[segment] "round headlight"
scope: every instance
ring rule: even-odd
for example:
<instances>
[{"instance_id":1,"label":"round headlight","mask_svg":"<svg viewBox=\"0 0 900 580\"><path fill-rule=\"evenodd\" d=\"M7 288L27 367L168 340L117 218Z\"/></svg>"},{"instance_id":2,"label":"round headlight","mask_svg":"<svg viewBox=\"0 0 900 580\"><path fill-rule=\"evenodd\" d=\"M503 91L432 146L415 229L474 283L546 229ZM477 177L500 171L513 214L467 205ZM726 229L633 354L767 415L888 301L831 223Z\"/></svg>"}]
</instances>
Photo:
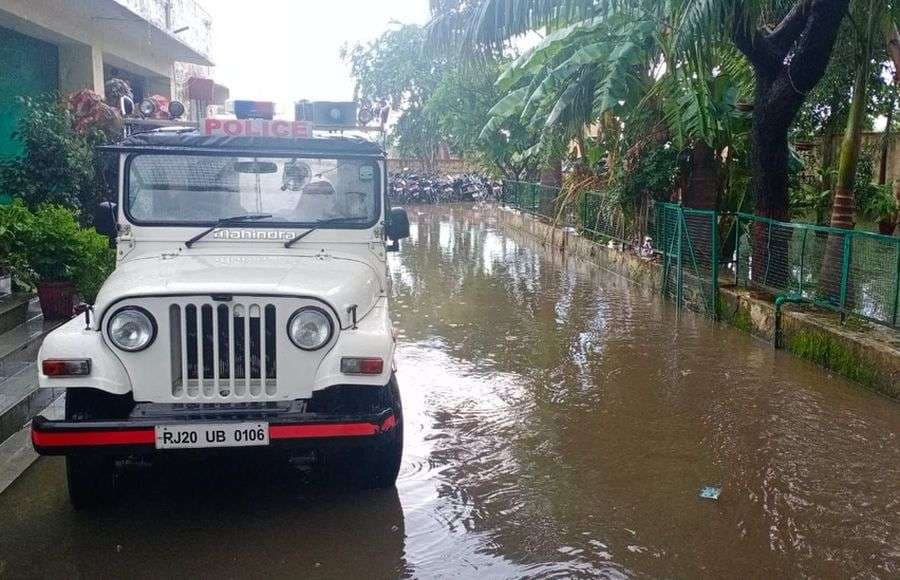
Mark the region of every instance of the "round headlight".
<instances>
[{"instance_id":1,"label":"round headlight","mask_svg":"<svg viewBox=\"0 0 900 580\"><path fill-rule=\"evenodd\" d=\"M315 307L305 307L294 313L288 323L288 335L292 342L298 347L305 350L316 350L327 344L331 338L333 331L331 319L323 310Z\"/></svg>"},{"instance_id":2,"label":"round headlight","mask_svg":"<svg viewBox=\"0 0 900 580\"><path fill-rule=\"evenodd\" d=\"M172 100L169 104L169 114L172 119L176 119L180 117L185 114L185 106L181 102Z\"/></svg>"},{"instance_id":3,"label":"round headlight","mask_svg":"<svg viewBox=\"0 0 900 580\"><path fill-rule=\"evenodd\" d=\"M140 102L139 106L139 110L141 114L145 117L150 117L156 113L157 109L157 105L155 101L149 98L145 98Z\"/></svg>"},{"instance_id":4,"label":"round headlight","mask_svg":"<svg viewBox=\"0 0 900 580\"><path fill-rule=\"evenodd\" d=\"M156 324L151 314L143 309L136 307L126 307L118 311L111 317L107 326L108 336L115 346L125 351L134 352L147 348L153 341L156 335Z\"/></svg>"}]
</instances>

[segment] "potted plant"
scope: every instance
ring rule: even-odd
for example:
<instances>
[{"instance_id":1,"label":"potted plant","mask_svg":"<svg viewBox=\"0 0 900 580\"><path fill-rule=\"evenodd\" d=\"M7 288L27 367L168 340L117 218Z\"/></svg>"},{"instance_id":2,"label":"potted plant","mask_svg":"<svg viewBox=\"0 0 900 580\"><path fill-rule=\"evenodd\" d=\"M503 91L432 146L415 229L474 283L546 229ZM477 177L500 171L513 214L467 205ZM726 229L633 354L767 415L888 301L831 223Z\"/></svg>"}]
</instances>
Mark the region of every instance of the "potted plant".
<instances>
[{"instance_id":1,"label":"potted plant","mask_svg":"<svg viewBox=\"0 0 900 580\"><path fill-rule=\"evenodd\" d=\"M25 284L36 286L43 314L47 319L62 319L71 317L74 311L76 293L81 295L85 300L92 301L101 284L112 268L114 256L108 245L107 239L92 228L81 228L72 212L65 208L53 205L45 205L32 212L20 204L14 204L9 211L4 210L5 218L0 218L0 225L7 224L6 229L0 229L0 247L9 247L7 260L18 264L19 276Z\"/></svg>"},{"instance_id":2,"label":"potted plant","mask_svg":"<svg viewBox=\"0 0 900 580\"><path fill-rule=\"evenodd\" d=\"M878 223L879 233L886 235L892 235L897 226L900 215L900 202L894 192L892 183L881 185L869 185L870 192L861 199L863 216Z\"/></svg>"}]
</instances>

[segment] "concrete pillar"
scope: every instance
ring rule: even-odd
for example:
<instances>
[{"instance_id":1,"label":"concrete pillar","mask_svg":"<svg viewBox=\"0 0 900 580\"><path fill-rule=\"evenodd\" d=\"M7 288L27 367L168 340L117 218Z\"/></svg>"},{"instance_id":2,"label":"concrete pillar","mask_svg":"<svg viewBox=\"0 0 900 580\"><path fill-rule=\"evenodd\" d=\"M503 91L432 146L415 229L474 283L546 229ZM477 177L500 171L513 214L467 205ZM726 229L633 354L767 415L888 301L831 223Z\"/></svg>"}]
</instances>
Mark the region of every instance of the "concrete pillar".
<instances>
[{"instance_id":1,"label":"concrete pillar","mask_svg":"<svg viewBox=\"0 0 900 580\"><path fill-rule=\"evenodd\" d=\"M90 89L104 97L103 55L101 51L93 46L77 43L59 45L59 82L60 90L63 95L75 91L86 89Z\"/></svg>"}]
</instances>

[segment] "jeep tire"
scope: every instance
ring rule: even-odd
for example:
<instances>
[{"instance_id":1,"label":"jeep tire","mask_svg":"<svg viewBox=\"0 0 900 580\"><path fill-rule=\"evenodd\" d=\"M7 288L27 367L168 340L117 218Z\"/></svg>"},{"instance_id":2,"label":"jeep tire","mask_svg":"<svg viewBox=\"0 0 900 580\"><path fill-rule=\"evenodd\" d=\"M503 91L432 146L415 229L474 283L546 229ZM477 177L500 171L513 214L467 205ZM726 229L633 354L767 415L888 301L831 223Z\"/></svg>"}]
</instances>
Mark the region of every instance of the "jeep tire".
<instances>
[{"instance_id":1,"label":"jeep tire","mask_svg":"<svg viewBox=\"0 0 900 580\"><path fill-rule=\"evenodd\" d=\"M66 456L67 487L71 505L77 510L95 508L111 502L115 497L117 473L115 456L102 455L86 455L74 454ZM117 418L121 413L121 403L116 396L89 388L76 388L66 390L65 415L67 421L84 421Z\"/></svg>"},{"instance_id":2,"label":"jeep tire","mask_svg":"<svg viewBox=\"0 0 900 580\"><path fill-rule=\"evenodd\" d=\"M380 436L376 442L341 452L333 452L325 454L325 463L328 474L339 482L363 489L385 489L395 486L401 465L403 448L403 419L401 399L397 379L393 375L385 390L386 396L390 399L390 403L396 422L393 428Z\"/></svg>"}]
</instances>

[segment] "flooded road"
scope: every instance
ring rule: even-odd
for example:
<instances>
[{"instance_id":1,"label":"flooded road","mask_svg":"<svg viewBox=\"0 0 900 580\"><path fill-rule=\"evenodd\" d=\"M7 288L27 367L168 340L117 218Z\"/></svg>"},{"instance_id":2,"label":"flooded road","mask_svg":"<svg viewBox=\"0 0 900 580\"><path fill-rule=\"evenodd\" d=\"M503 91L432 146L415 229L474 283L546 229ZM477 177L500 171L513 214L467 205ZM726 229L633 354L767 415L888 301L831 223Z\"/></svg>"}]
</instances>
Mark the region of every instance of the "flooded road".
<instances>
[{"instance_id":1,"label":"flooded road","mask_svg":"<svg viewBox=\"0 0 900 580\"><path fill-rule=\"evenodd\" d=\"M359 493L332 490L302 470L217 465L156 467L127 482L120 505L98 514L73 513L65 499L63 462L56 458L40 460L0 498L0 576L132 577L169 576L418 577L771 577L775 576L898 577L900 565L900 407L754 339L689 313L678 313L653 292L634 287L615 275L548 253L526 236L498 229L491 213L456 207L412 210L412 239L391 260L395 319L399 337L398 374L404 399L406 452L397 492ZM707 485L722 486L718 501L699 499L698 490Z\"/></svg>"}]
</instances>

